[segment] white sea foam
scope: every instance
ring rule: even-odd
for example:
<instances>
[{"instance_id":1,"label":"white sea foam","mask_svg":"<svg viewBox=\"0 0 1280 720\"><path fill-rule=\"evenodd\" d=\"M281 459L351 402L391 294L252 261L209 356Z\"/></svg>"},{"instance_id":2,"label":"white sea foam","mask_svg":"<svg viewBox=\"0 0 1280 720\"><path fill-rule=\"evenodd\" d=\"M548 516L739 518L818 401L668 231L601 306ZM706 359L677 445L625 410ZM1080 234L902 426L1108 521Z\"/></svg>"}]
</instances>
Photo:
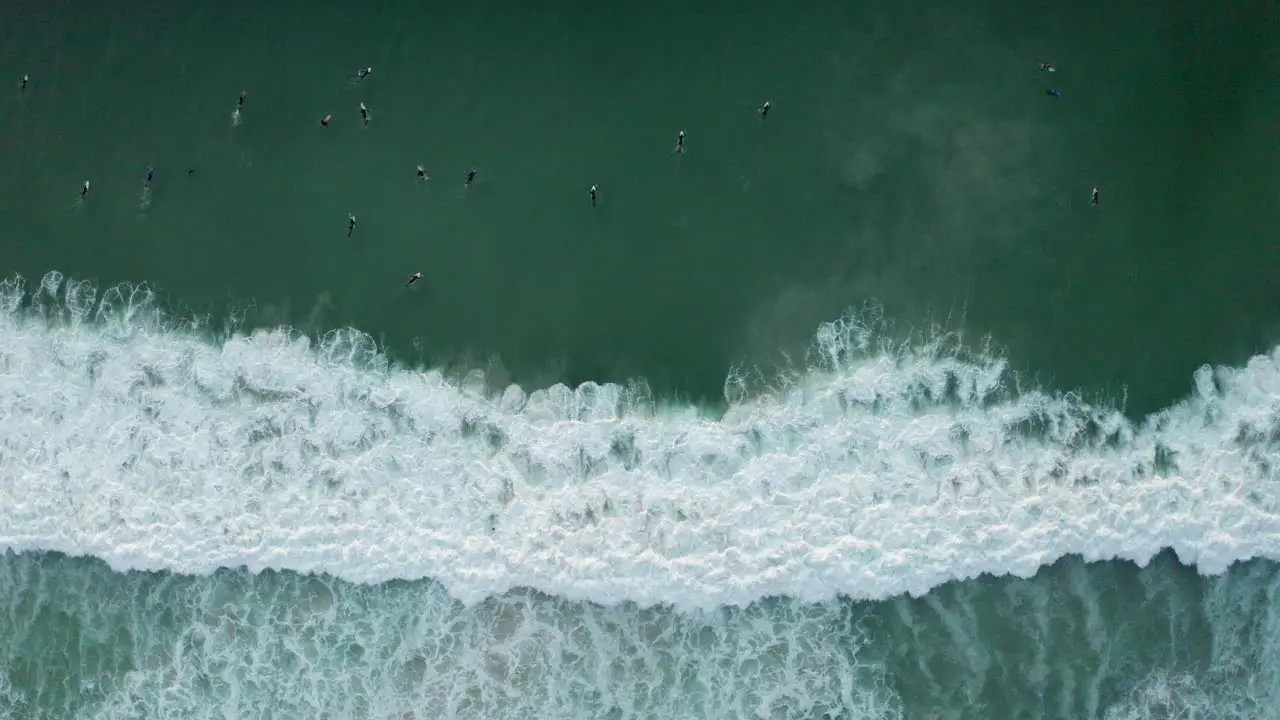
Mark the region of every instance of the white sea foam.
<instances>
[{"instance_id":1,"label":"white sea foam","mask_svg":"<svg viewBox=\"0 0 1280 720\"><path fill-rule=\"evenodd\" d=\"M929 344L883 350L852 320L823 325L817 335L822 362L781 391L737 399L719 420L689 408L658 408L618 386L589 384L486 396L479 383L453 383L440 373L388 368L368 337L353 331L334 332L318 344L288 331L259 332L215 343L165 322L144 288L114 288L95 303L93 288L50 274L29 297L18 279L0 286L0 547L96 555L118 569L167 569L201 575L221 566L322 571L360 582L432 576L466 604L522 585L570 599L708 608L776 595L817 602L839 593L864 598L923 592L944 581L987 573L1027 575L1064 554L1147 561L1164 546L1210 575L1253 555L1280 559L1280 447L1280 349L1238 368L1199 369L1189 398L1135 427L1114 410L1013 387L1005 363L997 358L962 359Z\"/></svg>"}]
</instances>

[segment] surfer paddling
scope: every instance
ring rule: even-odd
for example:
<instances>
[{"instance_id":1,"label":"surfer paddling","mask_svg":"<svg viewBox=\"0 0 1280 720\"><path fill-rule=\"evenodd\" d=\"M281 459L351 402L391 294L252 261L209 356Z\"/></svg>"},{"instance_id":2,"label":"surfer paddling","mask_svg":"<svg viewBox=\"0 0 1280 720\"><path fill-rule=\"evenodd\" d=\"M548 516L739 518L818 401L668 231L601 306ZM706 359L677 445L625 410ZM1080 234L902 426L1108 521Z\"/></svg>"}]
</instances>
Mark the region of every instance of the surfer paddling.
<instances>
[{"instance_id":1,"label":"surfer paddling","mask_svg":"<svg viewBox=\"0 0 1280 720\"><path fill-rule=\"evenodd\" d=\"M371 75L372 71L372 67L366 67L358 71L357 79L357 83L361 82Z\"/></svg>"},{"instance_id":2,"label":"surfer paddling","mask_svg":"<svg viewBox=\"0 0 1280 720\"><path fill-rule=\"evenodd\" d=\"M473 184L478 171L477 169L473 167L467 172L465 180L465 186L470 186Z\"/></svg>"},{"instance_id":3,"label":"surfer paddling","mask_svg":"<svg viewBox=\"0 0 1280 720\"><path fill-rule=\"evenodd\" d=\"M80 194L82 199L86 197L88 192L89 192L90 182L87 180L83 182L81 194Z\"/></svg>"},{"instance_id":4,"label":"surfer paddling","mask_svg":"<svg viewBox=\"0 0 1280 720\"><path fill-rule=\"evenodd\" d=\"M599 191L598 186L593 184L589 189L589 193L591 204L594 208L598 202Z\"/></svg>"},{"instance_id":5,"label":"surfer paddling","mask_svg":"<svg viewBox=\"0 0 1280 720\"><path fill-rule=\"evenodd\" d=\"M22 77L20 87L20 91L25 92L29 83L29 75L25 73Z\"/></svg>"},{"instance_id":6,"label":"surfer paddling","mask_svg":"<svg viewBox=\"0 0 1280 720\"><path fill-rule=\"evenodd\" d=\"M1045 94L1057 98L1062 98L1061 92L1056 89L1047 89Z\"/></svg>"},{"instance_id":7,"label":"surfer paddling","mask_svg":"<svg viewBox=\"0 0 1280 720\"><path fill-rule=\"evenodd\" d=\"M422 279L422 272L416 272L409 276L408 280L405 285L407 287Z\"/></svg>"},{"instance_id":8,"label":"surfer paddling","mask_svg":"<svg viewBox=\"0 0 1280 720\"><path fill-rule=\"evenodd\" d=\"M148 189L151 188L154 179L155 173L153 166L149 166L145 177L144 184L144 188Z\"/></svg>"},{"instance_id":9,"label":"surfer paddling","mask_svg":"<svg viewBox=\"0 0 1280 720\"><path fill-rule=\"evenodd\" d=\"M1091 203L1092 207L1098 207L1100 200L1100 193L1098 187L1093 187L1091 194Z\"/></svg>"},{"instance_id":10,"label":"surfer paddling","mask_svg":"<svg viewBox=\"0 0 1280 720\"><path fill-rule=\"evenodd\" d=\"M320 121L320 126L323 128L328 128L331 121L332 115L327 113Z\"/></svg>"},{"instance_id":11,"label":"surfer paddling","mask_svg":"<svg viewBox=\"0 0 1280 720\"><path fill-rule=\"evenodd\" d=\"M348 233L347 235L350 239L356 226L356 218L353 214L349 214L348 227Z\"/></svg>"},{"instance_id":12,"label":"surfer paddling","mask_svg":"<svg viewBox=\"0 0 1280 720\"><path fill-rule=\"evenodd\" d=\"M361 101L360 106L360 111L363 122L367 125L370 120L370 114L368 109L366 105Z\"/></svg>"},{"instance_id":13,"label":"surfer paddling","mask_svg":"<svg viewBox=\"0 0 1280 720\"><path fill-rule=\"evenodd\" d=\"M1051 73L1056 72L1056 68L1053 64L1046 62L1039 64L1040 70Z\"/></svg>"},{"instance_id":14,"label":"surfer paddling","mask_svg":"<svg viewBox=\"0 0 1280 720\"><path fill-rule=\"evenodd\" d=\"M416 174L418 178L424 181L429 180L429 177L426 172L423 166L418 165L416 169Z\"/></svg>"},{"instance_id":15,"label":"surfer paddling","mask_svg":"<svg viewBox=\"0 0 1280 720\"><path fill-rule=\"evenodd\" d=\"M766 118L771 108L771 102L766 101L757 111L762 121Z\"/></svg>"},{"instance_id":16,"label":"surfer paddling","mask_svg":"<svg viewBox=\"0 0 1280 720\"><path fill-rule=\"evenodd\" d=\"M686 133L684 129L678 132L674 153L679 154L683 154L685 149L685 139Z\"/></svg>"},{"instance_id":17,"label":"surfer paddling","mask_svg":"<svg viewBox=\"0 0 1280 720\"><path fill-rule=\"evenodd\" d=\"M233 126L237 126L240 124L241 112L245 103L247 91L242 91L239 95L237 104L231 115Z\"/></svg>"}]
</instances>

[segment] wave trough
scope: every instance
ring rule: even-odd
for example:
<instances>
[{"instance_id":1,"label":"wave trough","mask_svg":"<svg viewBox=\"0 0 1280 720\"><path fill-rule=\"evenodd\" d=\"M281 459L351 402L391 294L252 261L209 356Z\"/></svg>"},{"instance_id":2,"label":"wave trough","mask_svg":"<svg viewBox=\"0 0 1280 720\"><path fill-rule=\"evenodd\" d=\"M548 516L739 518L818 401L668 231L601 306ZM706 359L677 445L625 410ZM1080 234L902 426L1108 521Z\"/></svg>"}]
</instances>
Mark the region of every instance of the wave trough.
<instances>
[{"instance_id":1,"label":"wave trough","mask_svg":"<svg viewBox=\"0 0 1280 720\"><path fill-rule=\"evenodd\" d=\"M390 365L369 337L354 330L333 331L318 343L286 328L211 341L204 332L166 316L145 286L118 286L97 297L94 286L51 273L30 293L19 277L0 283L0 477L0 547L98 556L116 569L166 570L201 575L222 567L326 572L358 583L431 577L466 604L524 586L572 600L669 604L683 610L738 605L781 594L805 602L924 593L942 582L989 573L1028 577L1063 555L1147 562L1165 546L1208 575L1249 557L1280 558L1280 348L1239 368L1200 368L1189 398L1134 425L1117 410L1037 390L1019 390L1001 357L957 354L942 342L889 347L856 318L825 324L817 332L815 367L772 392L748 396L731 375L723 417L656 403L641 388L594 384L489 394L476 373L463 381Z\"/></svg>"}]
</instances>

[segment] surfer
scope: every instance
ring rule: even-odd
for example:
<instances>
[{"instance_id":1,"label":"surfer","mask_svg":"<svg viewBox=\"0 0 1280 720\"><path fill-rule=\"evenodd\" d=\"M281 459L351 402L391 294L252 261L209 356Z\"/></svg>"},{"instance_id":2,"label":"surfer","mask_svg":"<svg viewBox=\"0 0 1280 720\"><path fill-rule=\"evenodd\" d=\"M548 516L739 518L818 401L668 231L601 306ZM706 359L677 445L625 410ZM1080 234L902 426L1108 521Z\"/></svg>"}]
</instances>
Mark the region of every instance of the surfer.
<instances>
[{"instance_id":1,"label":"surfer","mask_svg":"<svg viewBox=\"0 0 1280 720\"><path fill-rule=\"evenodd\" d=\"M467 172L465 182L465 186L470 186L473 184L475 177L477 173L477 169L473 167Z\"/></svg>"},{"instance_id":2,"label":"surfer","mask_svg":"<svg viewBox=\"0 0 1280 720\"><path fill-rule=\"evenodd\" d=\"M675 153L682 154L684 151L684 144L686 133L684 130L680 130L677 136L677 140L675 149Z\"/></svg>"},{"instance_id":3,"label":"surfer","mask_svg":"<svg viewBox=\"0 0 1280 720\"><path fill-rule=\"evenodd\" d=\"M423 166L418 165L416 169L416 173L419 178L423 180L429 180L429 177L426 172Z\"/></svg>"},{"instance_id":4,"label":"surfer","mask_svg":"<svg viewBox=\"0 0 1280 720\"><path fill-rule=\"evenodd\" d=\"M372 71L372 67L367 67L358 71L357 83L361 82L365 79L370 75Z\"/></svg>"},{"instance_id":5,"label":"surfer","mask_svg":"<svg viewBox=\"0 0 1280 720\"><path fill-rule=\"evenodd\" d=\"M238 103L236 108L242 108L244 104L247 95L247 91L242 91L239 95Z\"/></svg>"},{"instance_id":6,"label":"surfer","mask_svg":"<svg viewBox=\"0 0 1280 720\"><path fill-rule=\"evenodd\" d=\"M758 112L762 121L766 118L769 111L771 107L771 103L767 100L758 110Z\"/></svg>"},{"instance_id":7,"label":"surfer","mask_svg":"<svg viewBox=\"0 0 1280 720\"><path fill-rule=\"evenodd\" d=\"M20 91L25 92L29 82L29 74L24 74L21 80Z\"/></svg>"},{"instance_id":8,"label":"surfer","mask_svg":"<svg viewBox=\"0 0 1280 720\"><path fill-rule=\"evenodd\" d=\"M422 272L414 272L408 279L405 286L407 287L413 284L422 278Z\"/></svg>"},{"instance_id":9,"label":"surfer","mask_svg":"<svg viewBox=\"0 0 1280 720\"><path fill-rule=\"evenodd\" d=\"M362 101L360 104L360 112L363 120L365 124L369 124L369 111L365 104Z\"/></svg>"},{"instance_id":10,"label":"surfer","mask_svg":"<svg viewBox=\"0 0 1280 720\"><path fill-rule=\"evenodd\" d=\"M1098 207L1100 200L1100 193L1098 187L1093 187L1091 195L1091 205L1094 207Z\"/></svg>"},{"instance_id":11,"label":"surfer","mask_svg":"<svg viewBox=\"0 0 1280 720\"><path fill-rule=\"evenodd\" d=\"M1057 98L1062 98L1061 92L1056 89L1048 89L1045 91L1047 95Z\"/></svg>"},{"instance_id":12,"label":"surfer","mask_svg":"<svg viewBox=\"0 0 1280 720\"><path fill-rule=\"evenodd\" d=\"M332 116L331 114L326 114L320 122L321 127L327 128L331 120Z\"/></svg>"},{"instance_id":13,"label":"surfer","mask_svg":"<svg viewBox=\"0 0 1280 720\"><path fill-rule=\"evenodd\" d=\"M356 226L356 218L353 214L349 214L348 229L348 237L351 237Z\"/></svg>"},{"instance_id":14,"label":"surfer","mask_svg":"<svg viewBox=\"0 0 1280 720\"><path fill-rule=\"evenodd\" d=\"M153 166L149 166L147 172L144 182L144 188L150 188L154 179L155 172Z\"/></svg>"},{"instance_id":15,"label":"surfer","mask_svg":"<svg viewBox=\"0 0 1280 720\"><path fill-rule=\"evenodd\" d=\"M598 186L593 184L589 189L589 193L592 206L594 207L597 205L599 192Z\"/></svg>"},{"instance_id":16,"label":"surfer","mask_svg":"<svg viewBox=\"0 0 1280 720\"><path fill-rule=\"evenodd\" d=\"M87 179L83 184L81 193L81 197L84 198L86 197L90 187L90 183Z\"/></svg>"},{"instance_id":17,"label":"surfer","mask_svg":"<svg viewBox=\"0 0 1280 720\"><path fill-rule=\"evenodd\" d=\"M1039 68L1043 71L1048 72L1056 72L1056 68L1053 64L1046 62L1039 64Z\"/></svg>"}]
</instances>

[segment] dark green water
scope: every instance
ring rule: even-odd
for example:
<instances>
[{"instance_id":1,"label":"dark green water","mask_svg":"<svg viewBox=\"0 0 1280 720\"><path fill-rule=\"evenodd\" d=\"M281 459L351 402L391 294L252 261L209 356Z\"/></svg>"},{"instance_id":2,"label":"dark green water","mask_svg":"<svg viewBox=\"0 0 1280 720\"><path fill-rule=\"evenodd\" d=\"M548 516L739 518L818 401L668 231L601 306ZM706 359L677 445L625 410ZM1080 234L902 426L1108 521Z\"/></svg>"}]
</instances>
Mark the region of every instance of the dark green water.
<instances>
[{"instance_id":1,"label":"dark green water","mask_svg":"<svg viewBox=\"0 0 1280 720\"><path fill-rule=\"evenodd\" d=\"M1276 338L1277 204L1279 38L1275 2L1234 3L949 3L777 5L559 3L544 8L512 3L431 4L415 10L340 4L9 3L3 12L1 74L15 84L0 102L0 215L6 272L151 282L181 306L220 317L252 302L251 322L320 329L350 323L384 341L402 358L485 366L495 354L515 378L534 385L645 376L661 391L715 400L732 362L770 363L803 349L817 324L873 299L903 328L940 322L976 338L989 334L1019 366L1061 387L1127 392L1130 411L1149 412L1186 392L1189 373L1203 362L1238 362ZM158 172L150 208L139 211L141 179L150 163ZM230 125L239 91L249 91L240 127ZM671 155L676 131L688 129L688 153ZM402 279L419 269L427 282L405 293ZM603 204L592 210L585 189L601 185ZM774 108L763 125L753 111L767 98ZM353 73L367 64L375 73L357 88ZM479 167L478 185L464 190L463 173ZM83 179L93 182L87 203L75 202ZM345 238L347 212L359 218L354 238ZM420 162L433 178L426 188L413 175ZM26 95L15 89L24 71L34 78ZM364 127L356 109L363 100L373 113ZM1093 186L1101 188L1101 208L1088 207Z\"/></svg>"}]
</instances>

